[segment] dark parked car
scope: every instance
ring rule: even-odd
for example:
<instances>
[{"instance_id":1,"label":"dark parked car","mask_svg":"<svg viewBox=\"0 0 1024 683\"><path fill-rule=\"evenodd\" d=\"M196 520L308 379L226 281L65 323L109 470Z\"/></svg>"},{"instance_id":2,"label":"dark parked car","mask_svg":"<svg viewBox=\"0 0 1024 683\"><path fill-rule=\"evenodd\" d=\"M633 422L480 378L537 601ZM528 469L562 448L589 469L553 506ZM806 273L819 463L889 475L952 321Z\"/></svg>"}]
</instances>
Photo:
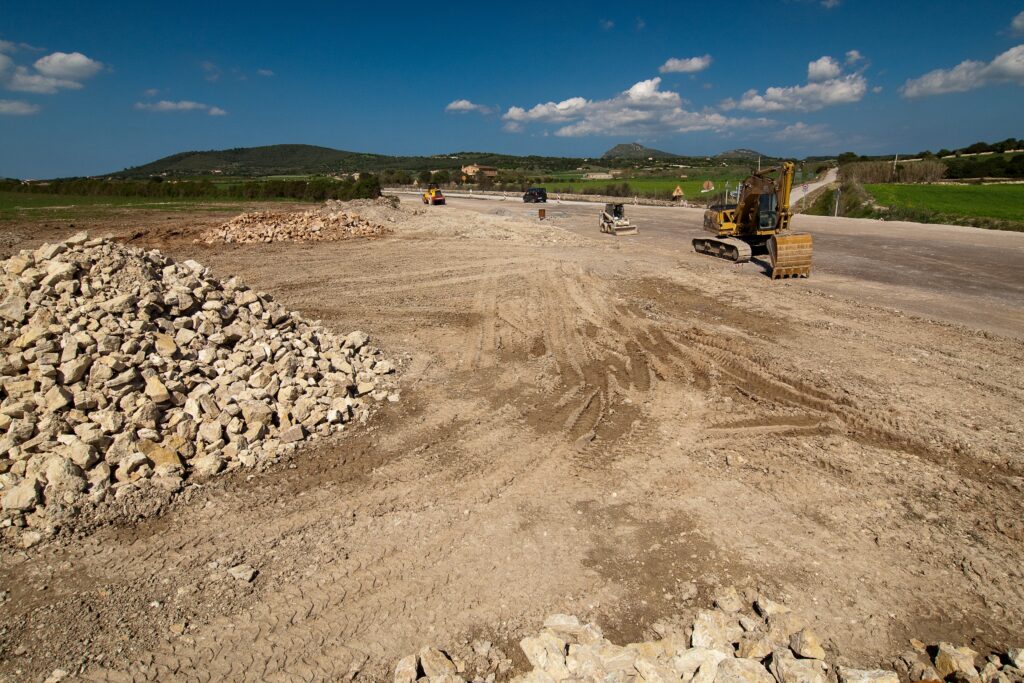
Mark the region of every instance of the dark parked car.
<instances>
[{"instance_id":1,"label":"dark parked car","mask_svg":"<svg viewBox=\"0 0 1024 683\"><path fill-rule=\"evenodd\" d=\"M529 188L523 196L523 201L526 203L547 203L547 194L545 188Z\"/></svg>"}]
</instances>

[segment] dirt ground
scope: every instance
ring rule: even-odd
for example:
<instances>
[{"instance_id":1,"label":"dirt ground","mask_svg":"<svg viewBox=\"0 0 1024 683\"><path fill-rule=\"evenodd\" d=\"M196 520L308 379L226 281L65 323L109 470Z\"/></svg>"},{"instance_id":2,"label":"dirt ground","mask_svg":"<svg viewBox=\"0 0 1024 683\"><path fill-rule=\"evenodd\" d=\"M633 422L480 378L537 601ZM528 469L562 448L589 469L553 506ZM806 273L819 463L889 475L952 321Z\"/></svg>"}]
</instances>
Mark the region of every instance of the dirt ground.
<instances>
[{"instance_id":1,"label":"dirt ground","mask_svg":"<svg viewBox=\"0 0 1024 683\"><path fill-rule=\"evenodd\" d=\"M0 679L41 680L56 667L82 672L83 680L384 681L398 658L429 643L458 654L475 637L490 639L522 666L515 643L555 611L595 620L616 643L639 640L654 621L693 613L718 585L758 586L807 617L837 661L865 666L888 663L913 637L967 644L982 652L1020 646L1024 625L1024 344L1018 335L927 317L849 286L839 293L806 281L780 281L686 251L687 240L613 238L559 217L543 224L495 203L416 208L406 200L402 210L366 210L396 228L392 237L331 243L205 247L191 243L192 231L225 220L223 213L131 213L93 225L23 224L5 227L4 254L84 227L211 265L218 276L234 275L338 331L364 329L390 357L403 360L400 402L386 406L370 427L311 444L266 474L239 472L191 490L165 509L127 524L101 527L26 551L6 549L0 555ZM227 577L225 569L243 560L260 571L251 585ZM956 290L934 294L955 304ZM823 266L820 280L840 277Z\"/></svg>"}]
</instances>

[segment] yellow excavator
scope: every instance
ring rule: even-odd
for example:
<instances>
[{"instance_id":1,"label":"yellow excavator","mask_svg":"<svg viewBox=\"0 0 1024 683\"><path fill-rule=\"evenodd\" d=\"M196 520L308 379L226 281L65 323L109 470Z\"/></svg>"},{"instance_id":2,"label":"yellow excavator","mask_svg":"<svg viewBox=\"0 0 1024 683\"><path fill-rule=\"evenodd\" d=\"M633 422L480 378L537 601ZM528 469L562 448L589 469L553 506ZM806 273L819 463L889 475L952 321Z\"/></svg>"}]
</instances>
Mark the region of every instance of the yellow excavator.
<instances>
[{"instance_id":1,"label":"yellow excavator","mask_svg":"<svg viewBox=\"0 0 1024 683\"><path fill-rule=\"evenodd\" d=\"M710 207L704 215L704 231L713 233L715 237L693 239L695 251L740 263L749 261L754 252L770 254L773 279L789 277L806 277L810 275L813 250L812 235L805 233L790 233L789 226L791 217L790 198L794 175L794 163L786 162L780 166L755 172L744 181L739 189L736 204L721 204Z\"/></svg>"}]
</instances>

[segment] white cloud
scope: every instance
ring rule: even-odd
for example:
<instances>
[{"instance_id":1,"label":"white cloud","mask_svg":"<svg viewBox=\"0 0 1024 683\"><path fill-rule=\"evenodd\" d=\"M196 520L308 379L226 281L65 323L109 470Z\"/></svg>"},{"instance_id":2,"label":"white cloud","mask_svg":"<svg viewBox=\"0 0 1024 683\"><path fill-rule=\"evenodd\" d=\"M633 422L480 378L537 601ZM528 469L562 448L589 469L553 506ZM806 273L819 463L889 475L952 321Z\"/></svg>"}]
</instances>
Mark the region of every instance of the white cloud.
<instances>
[{"instance_id":1,"label":"white cloud","mask_svg":"<svg viewBox=\"0 0 1024 683\"><path fill-rule=\"evenodd\" d=\"M508 121L523 123L536 121L555 122L564 122L580 116L591 103L583 97L573 97L557 103L551 102L536 105L528 110L517 106L510 107L503 118Z\"/></svg>"},{"instance_id":2,"label":"white cloud","mask_svg":"<svg viewBox=\"0 0 1024 683\"><path fill-rule=\"evenodd\" d=\"M35 113L40 110L39 105L27 103L28 102L13 100L0 100L0 115L27 115Z\"/></svg>"},{"instance_id":3,"label":"white cloud","mask_svg":"<svg viewBox=\"0 0 1024 683\"><path fill-rule=\"evenodd\" d=\"M79 52L68 53L60 52L55 52L37 60L34 65L37 71L45 76L60 79L79 81L93 77L103 69L103 64L86 56Z\"/></svg>"},{"instance_id":4,"label":"white cloud","mask_svg":"<svg viewBox=\"0 0 1024 683\"><path fill-rule=\"evenodd\" d=\"M22 65L15 66L13 60L7 55L0 53L0 85L11 91L28 92L39 94L53 94L62 89L79 89L83 87L80 81L90 78L103 69L103 64L77 52L73 53L56 52L36 60L34 70ZM32 48L23 43L17 47ZM11 45L10 41L5 41L5 48Z\"/></svg>"},{"instance_id":5,"label":"white cloud","mask_svg":"<svg viewBox=\"0 0 1024 683\"><path fill-rule=\"evenodd\" d=\"M162 100L157 102L151 102L147 103L139 102L135 103L134 108L138 110L154 112L176 112L199 111L205 111L212 116L222 116L228 113L224 110L215 106L211 106L203 103L185 100L179 101L174 101Z\"/></svg>"},{"instance_id":6,"label":"white cloud","mask_svg":"<svg viewBox=\"0 0 1024 683\"><path fill-rule=\"evenodd\" d=\"M475 103L467 99L458 99L449 103L445 108L445 112L458 113L462 113L477 112L483 114L489 114L494 113L494 109L485 105Z\"/></svg>"},{"instance_id":7,"label":"white cloud","mask_svg":"<svg viewBox=\"0 0 1024 683\"><path fill-rule=\"evenodd\" d=\"M33 52L37 52L44 51L44 48L39 48L23 42L21 43L16 43L12 41L4 40L0 40L0 53L7 52L17 52L20 50L25 50Z\"/></svg>"},{"instance_id":8,"label":"white cloud","mask_svg":"<svg viewBox=\"0 0 1024 683\"><path fill-rule=\"evenodd\" d=\"M1024 11L1021 11L1012 19L1011 24L1011 30L1013 34L1018 35L1024 34Z\"/></svg>"},{"instance_id":9,"label":"white cloud","mask_svg":"<svg viewBox=\"0 0 1024 683\"><path fill-rule=\"evenodd\" d=\"M264 77L273 77L275 74L273 70L263 68L256 71L257 75Z\"/></svg>"},{"instance_id":10,"label":"white cloud","mask_svg":"<svg viewBox=\"0 0 1024 683\"><path fill-rule=\"evenodd\" d=\"M614 21L606 19L602 19L599 23L602 29L606 31L613 29L615 25Z\"/></svg>"},{"instance_id":11,"label":"white cloud","mask_svg":"<svg viewBox=\"0 0 1024 683\"><path fill-rule=\"evenodd\" d=\"M792 142L797 143L823 143L835 141L835 135L826 124L806 124L802 122L797 122L784 128L776 133L772 136L775 140Z\"/></svg>"},{"instance_id":12,"label":"white cloud","mask_svg":"<svg viewBox=\"0 0 1024 683\"><path fill-rule=\"evenodd\" d=\"M137 103L133 106L139 110L153 111L156 112L179 111L203 110L208 109L208 105L191 101L174 101L163 100L153 103Z\"/></svg>"},{"instance_id":13,"label":"white cloud","mask_svg":"<svg viewBox=\"0 0 1024 683\"><path fill-rule=\"evenodd\" d=\"M659 104L678 106L682 103L678 93L671 91L660 91L661 77L655 77L643 81L637 82L622 94L628 102L634 104Z\"/></svg>"},{"instance_id":14,"label":"white cloud","mask_svg":"<svg viewBox=\"0 0 1024 683\"><path fill-rule=\"evenodd\" d=\"M204 78L209 82L216 82L220 79L222 71L216 64L208 61L200 62L200 68L205 74Z\"/></svg>"},{"instance_id":15,"label":"white cloud","mask_svg":"<svg viewBox=\"0 0 1024 683\"><path fill-rule=\"evenodd\" d=\"M909 79L900 90L903 96L909 98L968 91L989 85L1005 83L1024 85L1024 43L1005 51L988 63L972 60L966 60L950 69L936 69L917 78Z\"/></svg>"},{"instance_id":16,"label":"white cloud","mask_svg":"<svg viewBox=\"0 0 1024 683\"><path fill-rule=\"evenodd\" d=\"M603 100L591 100L581 97L574 97L558 102L541 103L530 108L510 107L504 115L505 129L514 132L523 130L529 124L548 124L558 126L554 132L555 136L572 137L588 135L623 135L690 132L701 130L722 130L740 127L752 127L770 125L771 121L761 118L757 119L729 117L710 110L697 112L684 109L682 99L677 92L660 90L661 78L655 77L635 84L628 89L611 98Z\"/></svg>"},{"instance_id":17,"label":"white cloud","mask_svg":"<svg viewBox=\"0 0 1024 683\"><path fill-rule=\"evenodd\" d=\"M62 89L82 89L82 84L72 80L51 77L29 71L25 66L17 66L13 74L5 84L8 90L41 94L53 94Z\"/></svg>"},{"instance_id":18,"label":"white cloud","mask_svg":"<svg viewBox=\"0 0 1024 683\"><path fill-rule=\"evenodd\" d=\"M702 56L687 58L669 58L659 69L659 73L693 73L702 71L708 68L712 62L712 58L708 53Z\"/></svg>"},{"instance_id":19,"label":"white cloud","mask_svg":"<svg viewBox=\"0 0 1024 683\"><path fill-rule=\"evenodd\" d=\"M635 29L638 31L643 31L646 27L646 21L640 17L635 18Z\"/></svg>"},{"instance_id":20,"label":"white cloud","mask_svg":"<svg viewBox=\"0 0 1024 683\"><path fill-rule=\"evenodd\" d=\"M755 89L747 90L738 101L730 98L720 104L725 111L738 108L761 112L794 111L814 111L830 106L860 101L867 91L868 82L861 72L852 73L844 75L837 61L831 57L825 56L808 64L808 83L803 85L782 87L769 87L762 94Z\"/></svg>"},{"instance_id":21,"label":"white cloud","mask_svg":"<svg viewBox=\"0 0 1024 683\"><path fill-rule=\"evenodd\" d=\"M160 93L160 89L156 88L149 88L142 92L145 97L154 97Z\"/></svg>"},{"instance_id":22,"label":"white cloud","mask_svg":"<svg viewBox=\"0 0 1024 683\"><path fill-rule=\"evenodd\" d=\"M837 7L841 4L841 0L822 0L821 5L828 9L832 9Z\"/></svg>"},{"instance_id":23,"label":"white cloud","mask_svg":"<svg viewBox=\"0 0 1024 683\"><path fill-rule=\"evenodd\" d=\"M861 54L859 50L854 49L847 52L845 56L846 58L846 64L849 65L854 64L864 59L863 55Z\"/></svg>"},{"instance_id":24,"label":"white cloud","mask_svg":"<svg viewBox=\"0 0 1024 683\"><path fill-rule=\"evenodd\" d=\"M813 82L818 82L833 79L839 76L841 72L841 68L838 62L830 56L823 56L817 60L813 61L808 64L808 81Z\"/></svg>"}]
</instances>

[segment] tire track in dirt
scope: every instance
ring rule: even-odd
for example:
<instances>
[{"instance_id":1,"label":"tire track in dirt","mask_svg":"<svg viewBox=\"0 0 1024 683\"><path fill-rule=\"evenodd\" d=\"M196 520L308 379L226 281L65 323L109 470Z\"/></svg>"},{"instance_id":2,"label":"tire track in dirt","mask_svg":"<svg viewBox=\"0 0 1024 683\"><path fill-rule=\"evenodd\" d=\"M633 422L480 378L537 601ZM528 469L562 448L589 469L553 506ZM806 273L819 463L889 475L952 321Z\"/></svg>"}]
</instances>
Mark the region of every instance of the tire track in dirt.
<instances>
[{"instance_id":1,"label":"tire track in dirt","mask_svg":"<svg viewBox=\"0 0 1024 683\"><path fill-rule=\"evenodd\" d=\"M423 534L417 524L404 533L392 531L387 543L348 551L305 581L285 586L264 598L253 610L216 619L190 637L168 639L125 670L90 672L85 681L198 680L308 680L339 679L361 669L372 656L377 664L402 647L413 648L417 643L396 639L389 631L395 620L411 621L441 629L462 616L437 609L438 597L449 591L457 573L429 571L430 567L444 567L453 540L473 536L470 519L444 529L445 543L439 543L437 533ZM504 459L505 444L516 432L513 413L506 410L456 428L446 443L454 436L460 457L453 459L448 449L445 463L435 462L429 448L400 465L404 471L427 472L436 481L433 491L472 476L475 486L449 505L487 506L511 487L522 473L533 472L549 451L538 447L529 458ZM386 523L391 514L392 480L373 481L372 494L351 511L345 501L323 507L322 497L308 501L290 515L304 518L311 513L327 517L352 515L341 537L381 537L373 528ZM155 534L139 541L157 545L138 555L142 562L147 557L165 557L170 547L182 548L182 540L198 549L211 543L199 530L189 528L173 535ZM407 500L403 519L418 515L436 516L434 503L420 493L419 500ZM238 499L231 501L251 510L252 503ZM281 531L269 528L262 532L274 536Z\"/></svg>"}]
</instances>

